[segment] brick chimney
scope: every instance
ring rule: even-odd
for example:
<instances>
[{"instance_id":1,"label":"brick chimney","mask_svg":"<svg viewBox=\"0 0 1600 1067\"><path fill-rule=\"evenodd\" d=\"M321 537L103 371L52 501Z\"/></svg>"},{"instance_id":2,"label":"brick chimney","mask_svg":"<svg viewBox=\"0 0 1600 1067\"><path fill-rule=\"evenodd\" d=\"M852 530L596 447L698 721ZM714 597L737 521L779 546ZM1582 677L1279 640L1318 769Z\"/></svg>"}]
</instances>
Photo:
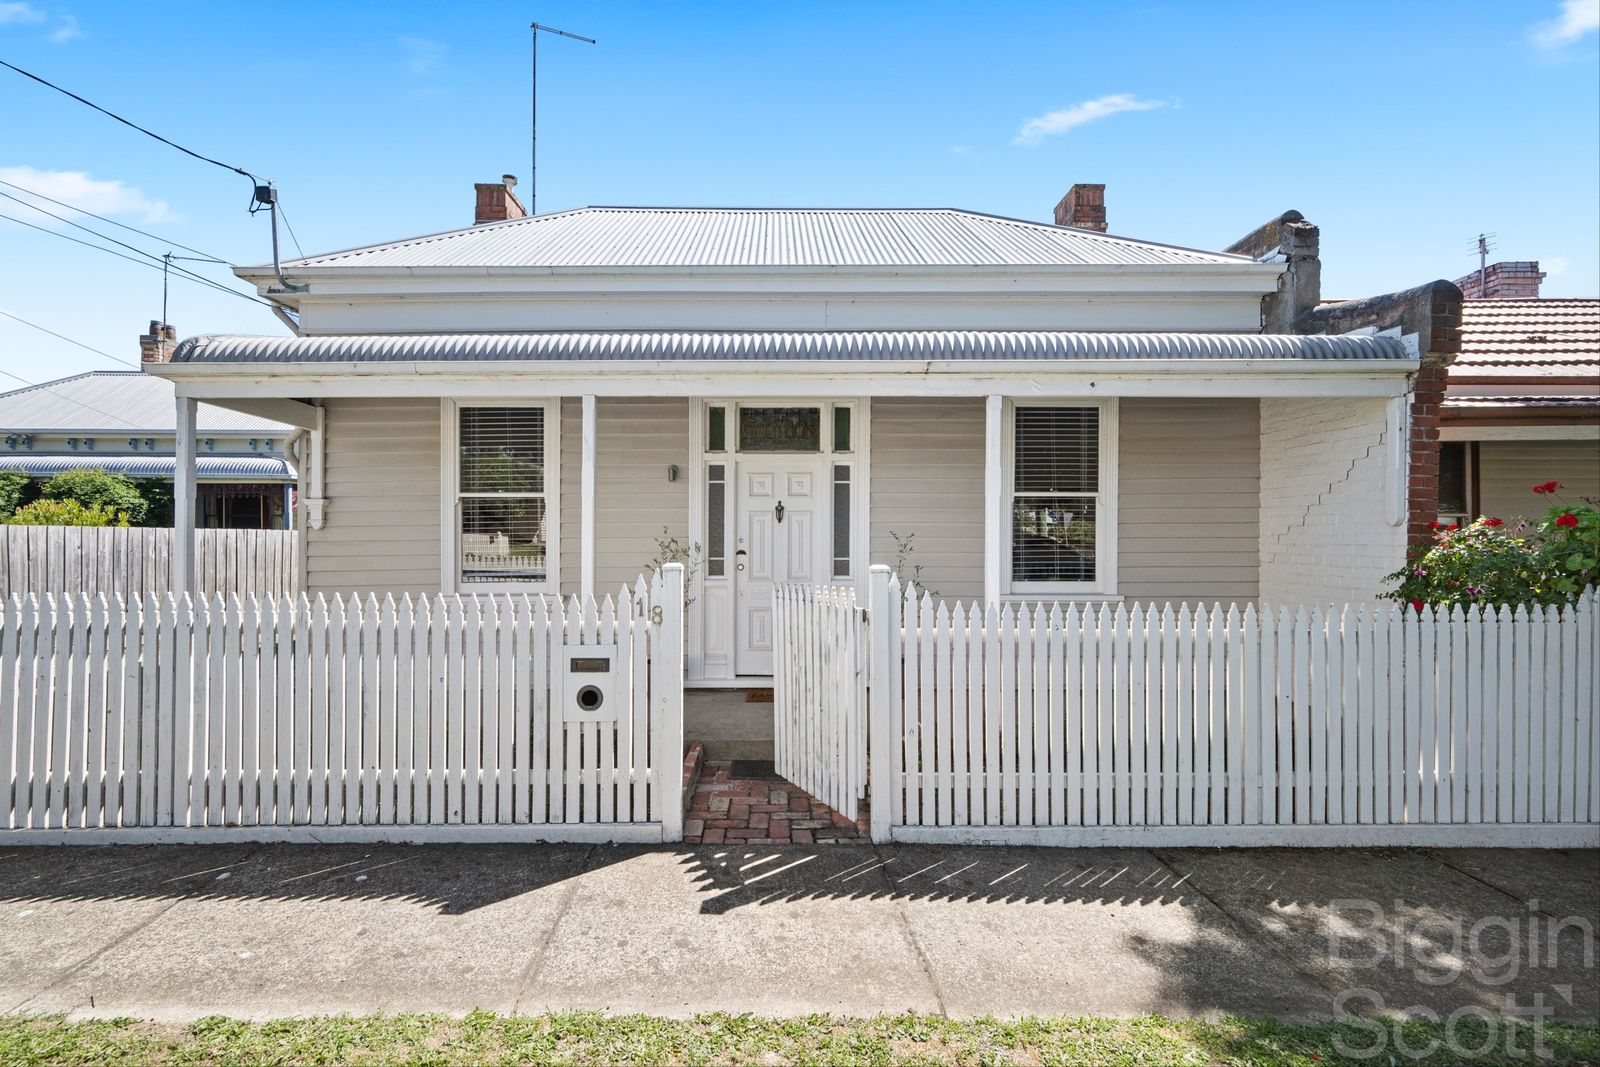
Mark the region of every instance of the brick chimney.
<instances>
[{"instance_id":1,"label":"brick chimney","mask_svg":"<svg viewBox=\"0 0 1600 1067\"><path fill-rule=\"evenodd\" d=\"M501 183L479 183L475 184L476 202L474 225L525 217L528 213L512 191L518 181L514 175L503 175Z\"/></svg>"},{"instance_id":2,"label":"brick chimney","mask_svg":"<svg viewBox=\"0 0 1600 1067\"><path fill-rule=\"evenodd\" d=\"M1460 288L1465 299L1488 300L1526 300L1539 298L1541 281L1547 276L1540 271L1538 261L1507 261L1487 265L1481 272L1477 271L1456 280L1454 284Z\"/></svg>"},{"instance_id":3,"label":"brick chimney","mask_svg":"<svg viewBox=\"0 0 1600 1067\"><path fill-rule=\"evenodd\" d=\"M1056 225L1103 232L1107 231L1107 221L1105 201L1105 185L1079 183L1071 186L1067 193L1054 208L1054 217Z\"/></svg>"},{"instance_id":4,"label":"brick chimney","mask_svg":"<svg viewBox=\"0 0 1600 1067\"><path fill-rule=\"evenodd\" d=\"M170 363L177 341L176 329L172 326L152 319L148 333L139 338L141 362L148 363Z\"/></svg>"},{"instance_id":5,"label":"brick chimney","mask_svg":"<svg viewBox=\"0 0 1600 1067\"><path fill-rule=\"evenodd\" d=\"M1321 304L1320 266L1320 230L1299 212L1291 210L1265 223L1222 251L1246 256L1257 261L1284 264L1284 271L1279 280L1278 291L1262 298L1262 331L1268 333L1296 333L1295 320Z\"/></svg>"}]
</instances>

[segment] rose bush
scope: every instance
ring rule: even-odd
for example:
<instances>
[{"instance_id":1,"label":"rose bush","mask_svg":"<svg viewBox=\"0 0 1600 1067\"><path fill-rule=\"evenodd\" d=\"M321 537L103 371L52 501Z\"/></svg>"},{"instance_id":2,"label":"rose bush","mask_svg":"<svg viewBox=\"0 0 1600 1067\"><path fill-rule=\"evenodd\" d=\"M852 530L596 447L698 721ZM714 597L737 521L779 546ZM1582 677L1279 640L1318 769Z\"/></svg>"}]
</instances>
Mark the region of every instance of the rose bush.
<instances>
[{"instance_id":1,"label":"rose bush","mask_svg":"<svg viewBox=\"0 0 1600 1067\"><path fill-rule=\"evenodd\" d=\"M1567 604L1600 581L1600 511L1590 501L1569 505L1558 496L1559 482L1545 482L1533 487L1534 494L1558 498L1540 521L1508 527L1500 518L1483 517L1463 528L1438 526L1433 543L1411 551L1405 568L1385 577L1394 586L1383 595L1421 610L1426 606L1476 605Z\"/></svg>"}]
</instances>

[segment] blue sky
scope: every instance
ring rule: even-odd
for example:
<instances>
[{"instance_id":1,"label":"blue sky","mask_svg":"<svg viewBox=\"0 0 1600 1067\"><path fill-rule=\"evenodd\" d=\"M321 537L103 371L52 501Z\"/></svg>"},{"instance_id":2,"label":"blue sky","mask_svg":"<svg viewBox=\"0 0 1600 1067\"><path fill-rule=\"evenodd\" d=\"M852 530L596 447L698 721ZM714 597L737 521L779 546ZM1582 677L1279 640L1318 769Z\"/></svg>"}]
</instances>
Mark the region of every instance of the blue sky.
<instances>
[{"instance_id":1,"label":"blue sky","mask_svg":"<svg viewBox=\"0 0 1600 1067\"><path fill-rule=\"evenodd\" d=\"M1479 231L1495 232L1496 258L1542 260L1546 295L1600 294L1600 0L1309 4L1258 3L718 4L97 3L0 0L0 56L199 151L275 179L299 241L308 253L470 224L473 182L528 172L528 22L534 19L600 39L597 47L546 36L540 40L539 206L545 211L585 204L949 206L1042 220L1073 181L1106 182L1111 232L1217 249L1283 209L1297 208L1322 227L1325 294L1357 297L1467 273ZM157 234L152 241L79 216L77 220L158 255L184 244L237 264L269 258L266 216L249 217L247 180L184 156L3 68L0 72L0 178ZM0 219L0 309L135 362L137 336L160 312L161 274ZM114 363L0 316L0 370L36 381ZM181 332L285 332L265 308L187 283L173 282L169 318ZM0 213L94 240L3 197ZM226 268L185 264L226 282Z\"/></svg>"}]
</instances>

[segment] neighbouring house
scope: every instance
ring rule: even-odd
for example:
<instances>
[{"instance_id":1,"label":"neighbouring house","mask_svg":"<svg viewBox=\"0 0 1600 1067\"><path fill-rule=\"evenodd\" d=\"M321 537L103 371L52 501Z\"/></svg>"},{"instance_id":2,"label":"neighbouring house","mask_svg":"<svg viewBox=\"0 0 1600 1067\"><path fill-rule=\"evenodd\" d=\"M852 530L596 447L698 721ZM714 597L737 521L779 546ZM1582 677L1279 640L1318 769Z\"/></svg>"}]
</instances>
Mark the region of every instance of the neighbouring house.
<instances>
[{"instance_id":1,"label":"neighbouring house","mask_svg":"<svg viewBox=\"0 0 1600 1067\"><path fill-rule=\"evenodd\" d=\"M1480 516L1520 518L1541 514L1547 502L1531 494L1530 486L1555 479L1567 500L1600 498L1600 299L1549 299L1538 296L1542 275L1537 262L1501 262L1457 280L1464 293L1460 353L1450 368L1441 414L1440 521L1459 524Z\"/></svg>"},{"instance_id":2,"label":"neighbouring house","mask_svg":"<svg viewBox=\"0 0 1600 1067\"><path fill-rule=\"evenodd\" d=\"M137 371L89 372L0 394L0 424L5 444L0 451L0 472L21 472L41 481L71 469L96 468L170 486L175 473L175 403L172 382ZM202 403L197 409L195 526L209 528L285 529L291 517L295 475L287 454L294 427Z\"/></svg>"},{"instance_id":3,"label":"neighbouring house","mask_svg":"<svg viewBox=\"0 0 1600 1067\"><path fill-rule=\"evenodd\" d=\"M175 385L180 440L200 437L192 422L199 401L309 430L303 502L303 590L425 593L509 590L607 594L657 558L662 531L696 547L686 655L691 684L754 685L773 674L772 593L777 582L864 584L869 563L891 563L908 539L925 585L948 598L1148 602L1369 601L1402 560L1415 504L1407 490L1416 387L1431 343L1423 322L1395 334L1307 335L1294 324L1319 301L1316 228L1290 212L1224 253L1107 234L1103 185L1074 185L1047 223L948 209L781 209L590 207L525 218L509 183L479 185L473 227L237 271L298 322L298 337L194 336L145 369Z\"/></svg>"},{"instance_id":4,"label":"neighbouring house","mask_svg":"<svg viewBox=\"0 0 1600 1067\"><path fill-rule=\"evenodd\" d=\"M1307 333L1390 335L1403 338L1421 361L1412 389L1409 485L1412 542L1429 541L1435 523L1462 524L1481 516L1508 519L1538 515L1545 504L1529 490L1535 484L1559 480L1566 500L1600 497L1600 299L1541 299L1538 263L1523 261L1491 264L1452 283L1443 281L1363 299L1323 302L1297 315L1292 328Z\"/></svg>"}]
</instances>

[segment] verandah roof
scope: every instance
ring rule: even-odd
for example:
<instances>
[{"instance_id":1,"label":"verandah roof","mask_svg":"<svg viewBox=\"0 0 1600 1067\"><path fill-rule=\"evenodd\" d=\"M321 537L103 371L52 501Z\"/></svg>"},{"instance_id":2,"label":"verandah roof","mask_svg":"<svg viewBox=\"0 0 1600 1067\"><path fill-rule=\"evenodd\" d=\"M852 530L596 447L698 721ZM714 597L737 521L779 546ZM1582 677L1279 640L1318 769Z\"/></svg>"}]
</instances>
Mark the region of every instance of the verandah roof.
<instances>
[{"instance_id":1,"label":"verandah roof","mask_svg":"<svg viewBox=\"0 0 1600 1067\"><path fill-rule=\"evenodd\" d=\"M846 361L859 362L986 361L1253 361L1315 362L1384 361L1407 364L1415 359L1395 337L1245 334L1117 333L1050 331L807 331L775 332L585 331L540 333L360 335L305 337L201 336L182 341L172 359L173 364L263 364L520 361L549 363L602 361Z\"/></svg>"}]
</instances>

